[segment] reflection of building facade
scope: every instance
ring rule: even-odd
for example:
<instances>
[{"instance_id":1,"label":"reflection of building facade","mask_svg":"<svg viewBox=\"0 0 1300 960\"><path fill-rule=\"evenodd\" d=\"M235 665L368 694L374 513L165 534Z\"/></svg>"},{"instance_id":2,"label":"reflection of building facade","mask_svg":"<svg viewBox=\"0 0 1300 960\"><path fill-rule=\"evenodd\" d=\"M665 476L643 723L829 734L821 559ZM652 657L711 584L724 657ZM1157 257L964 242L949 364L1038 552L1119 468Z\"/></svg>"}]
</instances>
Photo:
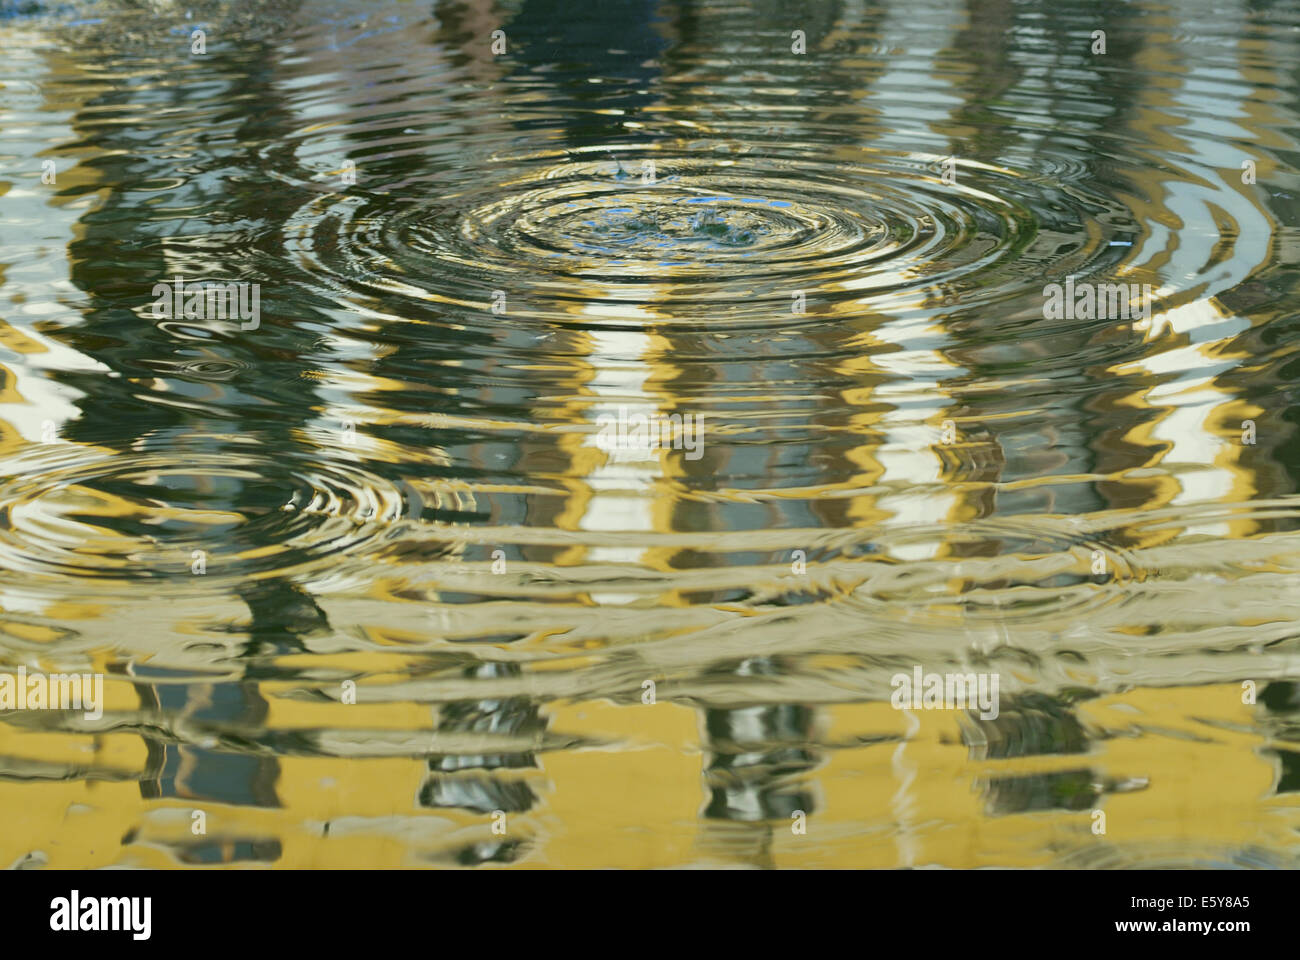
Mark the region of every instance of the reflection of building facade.
<instances>
[{"instance_id":1,"label":"reflection of building facade","mask_svg":"<svg viewBox=\"0 0 1300 960\"><path fill-rule=\"evenodd\" d=\"M674 534L863 530L864 550L875 535L986 518L1241 502L1265 488L1255 464L1282 461L1286 429L1261 426L1257 447L1221 441L1248 415L1244 335L1251 327L1223 298L1269 257L1273 215L1234 182L1221 127L1239 143L1260 143L1285 125L1283 107L1203 93L1190 43L1184 59L1117 44L1107 70L1082 68L1066 39L1031 70L1019 62L1004 28L1040 30L1051 5L997 3L952 16L948 5L929 1L868 12L852 4L819 7L809 35L837 37L792 68L795 85L816 80L843 93L781 116L787 137L810 141L825 122L880 133L874 147L998 161L1015 124L988 121L985 97L1015 104L1041 94L1044 71L1068 73L1090 98L1115 102L1104 122L1153 142L1173 139L1192 177L1174 182L1156 168L1132 187L1136 229L1150 233L1149 258L1127 266L1163 276L1199 275L1207 261L1222 260L1196 297L1163 312L1169 340L1134 363L1095 372L1098 391L1061 390L1053 428L982 417L997 403L962 389L990 363L1031 365L1058 353L1083 352L1091 340L1084 330L1062 335L1066 345L1000 344L993 350L963 334L959 307L926 290L902 317L875 315L850 289L834 294L824 322L786 332L780 346L757 338L719 341L712 369L682 360L701 354L695 335L674 330L674 303L651 283L637 285L643 303L596 281L551 310L594 329L559 333L573 351L548 371L547 397L530 391L511 359L531 356L541 328L379 344L345 362L358 377L374 374L374 392L305 389L266 444L292 443L302 425L332 423L369 401L377 418L366 430L398 447L434 413L459 417L428 457L425 489L446 481L492 489L415 519L507 529L559 530L549 543L501 543L509 564L550 564L607 578L649 571L667 584L572 585L543 632L535 619L511 633L499 612L456 612L455 630L428 626L429 598L436 612L503 597L496 586L405 584L365 608L309 596L288 582L220 610L237 667L221 682L168 682L165 671L136 662L118 684L116 710L130 714L133 732L79 737L94 748L90 765L52 734L0 727L14 765L47 754L63 778L0 782L14 835L67 841L89 865L115 863L119 850L89 852L96 836L128 836L129 856L149 860L159 850L183 863L274 863L281 866L409 865L413 849L438 862L675 865L700 859L761 865L895 866L1037 864L1092 842L1086 813L1099 806L1110 816L1107 849L1137 849L1154 834L1192 847L1288 844L1298 788L1288 720L1295 701L1282 682L1264 688L1265 710L1247 711L1231 683L1192 685L1172 667L1147 687L1066 703L1062 697L1017 693L997 721L982 724L949 713L914 718L848 690L838 700L796 702L770 694L779 681L806 666L770 653L680 659L693 685L746 697L699 696L658 705L543 697L527 683L546 671L528 655L579 618L632 612L640 619L624 633L575 642L572 658L624 670L632 686L663 663L637 647L704 624L677 614L737 610L753 597L757 584L711 582L727 566L771 567L789 563L788 548L678 547ZM727 138L729 105L700 89L737 82L733 64L703 66L667 46L678 38L700 50L722 45L738 15L682 3L610 8L644 45L599 66L626 90L610 99L570 74L549 107L583 119L566 132L568 147L634 138L640 147L662 143L662 129L707 141ZM675 453L617 464L577 434L547 434L538 425L589 425L622 405L660 415L701 407L719 427L754 427L709 434L697 465ZM121 436L121 423L180 429L188 414L161 418L137 395L168 378L102 379L93 402L23 376L17 392L52 407L69 439ZM353 706L286 696L309 653L322 671L365 677L420 672L457 642L481 660L439 672L427 699ZM30 338L43 346L82 351L88 368L124 366L102 343L134 340L133 352L166 357L175 351L164 333L139 327L111 303L98 278L70 269L97 299L88 329ZM131 222L134 198L110 195L100 215L72 225L87 250L112 240L132 270L162 277L197 265L172 262L148 224ZM556 4L530 4L507 24L519 60L458 63L475 81L536 80ZM924 542L883 543L882 562L952 562L954 581L978 572L988 545L939 533ZM69 129L111 155L138 157L135 134L99 122L102 111L130 106L125 87L74 110ZM330 751L328 736L423 733L435 703L432 755L418 746ZM1244 93L1285 84L1242 46L1221 79ZM209 842L153 821L160 810L206 808L223 825ZM431 564L450 556L484 562L495 544L411 542ZM1069 665L1043 683L1108 688L1116 677L1089 662ZM481 7L456 8L438 42L482 40ZM1257 520L1186 521L1185 529L1231 538L1257 532ZM1111 90L1119 57L1163 81L1147 88ZM1174 237L1163 224L1231 222L1232 256L1218 231ZM885 57L832 55L835 43L878 35ZM594 746L544 752L550 729L592 735ZM961 620L971 632L948 647L1000 639L993 620ZM1017 155L1051 156L1052 135L1019 132ZM1118 532L1134 550L1157 546L1180 530ZM509 134L542 129L553 117L482 120ZM373 646L360 653L327 645L332 632L354 628ZM130 176L163 182L172 160L152 154ZM127 646L165 651L174 639L154 624ZM965 439L948 453L936 442L938 423L957 419ZM174 384L238 407L235 386ZM602 45L607 23L584 10L584 49ZM475 415L530 427L511 436L473 429ZM93 606L59 614L73 630L99 626ZM689 122L630 137L626 118ZM486 825L497 810L525 824L496 839ZM394 391L391 383L426 372L427 393ZM1015 647L1035 667L1064 646ZM206 430L261 428L254 411L245 424L205 419ZM212 359L241 360L238 343L206 346ZM290 680L259 674L269 660L291 661ZM791 814L808 815L809 834L790 834ZM762 417L779 402L789 434ZM694 496L729 486L753 497ZM862 144L836 144L847 165ZM780 600L803 604L812 595L790 589ZM1270 744L1249 726L1265 715ZM57 816L28 802L40 790ZM583 111L616 102L624 115ZM1287 814L1259 827L1261 809ZM1173 798L1196 796L1192 814Z\"/></svg>"}]
</instances>

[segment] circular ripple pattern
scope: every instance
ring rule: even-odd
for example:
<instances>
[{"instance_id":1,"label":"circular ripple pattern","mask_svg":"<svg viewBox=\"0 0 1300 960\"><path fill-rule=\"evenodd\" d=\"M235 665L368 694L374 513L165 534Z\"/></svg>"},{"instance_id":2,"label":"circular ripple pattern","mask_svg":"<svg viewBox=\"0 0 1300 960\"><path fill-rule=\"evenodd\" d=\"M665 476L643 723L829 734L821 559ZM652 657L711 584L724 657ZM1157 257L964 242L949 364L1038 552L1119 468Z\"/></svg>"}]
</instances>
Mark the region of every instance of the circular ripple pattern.
<instances>
[{"instance_id":1,"label":"circular ripple pattern","mask_svg":"<svg viewBox=\"0 0 1300 960\"><path fill-rule=\"evenodd\" d=\"M956 183L944 183L937 162L883 154L844 164L751 155L722 159L704 155L581 160L562 155L514 161L515 173L491 168L476 183L447 191L405 182L359 194L315 196L287 225L288 244L316 281L375 298L405 297L486 313L497 299L505 316L586 322L706 322L710 324L799 321L791 302L802 293L809 317L818 317L820 304L852 300L874 310L902 309L962 290L971 298L994 286L986 274L997 270L1041 285L1041 263L1071 259L1085 265L1105 248L1096 233L1079 232L1075 250L1061 251L1059 237L1038 244L1035 208L1056 204L1064 218L1082 222L1085 211L1044 195L1050 188L1012 173L978 166L960 172Z\"/></svg>"},{"instance_id":2,"label":"circular ripple pattern","mask_svg":"<svg viewBox=\"0 0 1300 960\"><path fill-rule=\"evenodd\" d=\"M382 543L404 511L401 491L381 479L346 465L318 463L301 465L251 454L124 454L87 460L83 449L43 459L39 469L23 470L0 485L0 566L32 586L40 577L115 581L166 578L171 585L184 587L194 569L195 551L203 552L205 590L217 582L286 575L326 564L332 576L370 557L372 548Z\"/></svg>"}]
</instances>

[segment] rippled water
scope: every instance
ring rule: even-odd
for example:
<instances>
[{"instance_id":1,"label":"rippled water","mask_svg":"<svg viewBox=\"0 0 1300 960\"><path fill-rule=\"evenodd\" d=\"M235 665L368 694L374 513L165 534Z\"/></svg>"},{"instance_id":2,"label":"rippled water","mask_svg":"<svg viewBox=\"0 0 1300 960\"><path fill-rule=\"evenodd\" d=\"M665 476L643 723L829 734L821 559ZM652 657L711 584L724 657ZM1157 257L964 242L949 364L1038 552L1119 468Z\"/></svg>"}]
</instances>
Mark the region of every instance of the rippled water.
<instances>
[{"instance_id":1,"label":"rippled water","mask_svg":"<svg viewBox=\"0 0 1300 960\"><path fill-rule=\"evenodd\" d=\"M1295 451L1300 10L1287 2L975 3L380 3L0 3L0 670L103 672L104 715L14 709L0 714L0 861L21 865L532 866L1294 866L1300 801L1300 458ZM914 670L998 675L1001 713L893 709L890 678ZM154 315L152 287L176 279L260 284L261 323ZM1054 319L1044 306L1046 284L1149 284L1149 319ZM600 443L603 422L697 417L703 443L622 454Z\"/></svg>"}]
</instances>

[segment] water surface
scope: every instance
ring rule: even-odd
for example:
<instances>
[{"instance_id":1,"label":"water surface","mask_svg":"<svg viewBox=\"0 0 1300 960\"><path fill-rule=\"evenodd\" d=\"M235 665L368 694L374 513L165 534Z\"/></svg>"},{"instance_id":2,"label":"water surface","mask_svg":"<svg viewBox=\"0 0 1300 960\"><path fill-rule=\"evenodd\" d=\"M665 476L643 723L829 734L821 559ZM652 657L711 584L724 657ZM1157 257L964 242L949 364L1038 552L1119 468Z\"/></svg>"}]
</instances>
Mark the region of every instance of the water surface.
<instances>
[{"instance_id":1,"label":"water surface","mask_svg":"<svg viewBox=\"0 0 1300 960\"><path fill-rule=\"evenodd\" d=\"M1293 866L1300 823L1300 508L1296 424L1300 11L1287 2L847 2L161 3L0 4L0 667L105 674L104 716L16 710L0 715L0 863L33 866ZM999 675L1001 714L893 709L890 680L914 669ZM176 278L260 284L260 324L153 315L151 287ZM1151 286L1150 320L1047 317L1043 286L1067 280ZM703 417L703 446L620 458L597 442L602 417Z\"/></svg>"}]
</instances>

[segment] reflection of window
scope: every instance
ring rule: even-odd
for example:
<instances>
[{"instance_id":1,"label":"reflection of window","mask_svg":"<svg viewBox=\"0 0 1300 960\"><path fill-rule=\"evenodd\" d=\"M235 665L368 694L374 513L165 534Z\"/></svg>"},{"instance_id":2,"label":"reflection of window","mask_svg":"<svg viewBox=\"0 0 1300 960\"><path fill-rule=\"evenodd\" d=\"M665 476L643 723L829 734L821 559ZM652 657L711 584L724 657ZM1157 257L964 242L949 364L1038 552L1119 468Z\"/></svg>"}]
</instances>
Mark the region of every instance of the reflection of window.
<instances>
[{"instance_id":1,"label":"reflection of window","mask_svg":"<svg viewBox=\"0 0 1300 960\"><path fill-rule=\"evenodd\" d=\"M193 738L210 729L213 738L232 730L263 727L269 709L255 683L187 684L177 683L137 684L144 711L163 717L165 731L143 733L147 749L146 768L141 778L141 792L145 798L173 797L221 803L267 807L280 807L275 789L280 767L274 758L238 752L238 748L229 745L203 746L193 742L175 742L171 736ZM148 674L148 668L137 665L133 671L137 677Z\"/></svg>"},{"instance_id":2,"label":"reflection of window","mask_svg":"<svg viewBox=\"0 0 1300 960\"><path fill-rule=\"evenodd\" d=\"M255 682L205 684L140 682L153 676L165 680L171 673L135 663L131 669L143 713L159 718L161 729L142 732L147 751L145 768L140 777L141 795L147 799L178 798L200 804L211 803L275 808L281 805L275 789L280 772L276 758L243 753L229 743L201 746L193 740L213 738L241 729L262 729L269 709ZM179 862L194 866L245 862L274 863L282 857L282 844L275 838L191 834L188 830L176 837L141 837L142 842L167 846ZM134 830L123 841L128 844L137 841Z\"/></svg>"},{"instance_id":3,"label":"reflection of window","mask_svg":"<svg viewBox=\"0 0 1300 960\"><path fill-rule=\"evenodd\" d=\"M513 750L500 752L442 753L431 756L428 762L430 773L420 790L418 801L421 806L435 808L457 808L484 814L497 810L513 813L531 810L538 799L532 788L521 779L501 777L498 771L539 768L534 752ZM467 738L476 744L496 737L517 744L520 738L536 740L546 729L537 706L525 697L458 701L444 705L439 712L437 730L439 734L477 735ZM520 676L519 665L489 663L466 669L466 678L487 680Z\"/></svg>"},{"instance_id":4,"label":"reflection of window","mask_svg":"<svg viewBox=\"0 0 1300 960\"><path fill-rule=\"evenodd\" d=\"M709 760L703 775L710 795L703 814L706 818L749 822L773 820L788 821L794 811L813 812L814 798L803 778L819 763L818 753L810 746L814 737L815 713L812 708L794 703L728 709L708 709L705 713L705 734ZM738 664L732 676L750 677L777 674L780 668L768 659L750 659Z\"/></svg>"}]
</instances>

